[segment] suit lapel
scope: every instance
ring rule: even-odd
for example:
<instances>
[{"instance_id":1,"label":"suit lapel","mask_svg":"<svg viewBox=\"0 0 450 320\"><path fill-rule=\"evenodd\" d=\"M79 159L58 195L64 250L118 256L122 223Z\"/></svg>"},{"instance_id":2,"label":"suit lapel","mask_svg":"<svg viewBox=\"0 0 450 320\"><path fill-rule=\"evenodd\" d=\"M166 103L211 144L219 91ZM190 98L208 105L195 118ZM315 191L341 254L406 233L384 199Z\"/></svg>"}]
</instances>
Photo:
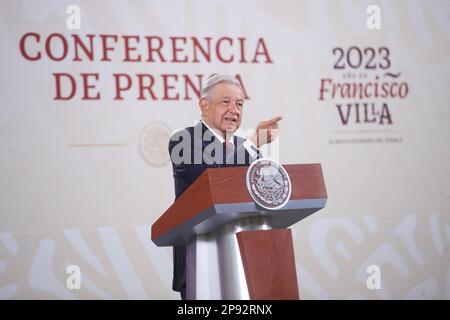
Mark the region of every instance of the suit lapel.
<instances>
[{"instance_id":1,"label":"suit lapel","mask_svg":"<svg viewBox=\"0 0 450 320\"><path fill-rule=\"evenodd\" d=\"M222 149L222 144L216 138L213 132L204 125L201 120L196 126L200 126L202 134L201 135L201 140L202 150L201 150L204 160L208 160L208 162L213 164L207 164L203 161L204 165L208 167L220 167L222 161L217 161L217 156L215 150ZM209 150L213 149L213 152L205 152L205 149L209 146Z\"/></svg>"},{"instance_id":2,"label":"suit lapel","mask_svg":"<svg viewBox=\"0 0 450 320\"><path fill-rule=\"evenodd\" d=\"M219 167L226 166L225 157L223 156L225 151L223 146L213 133L201 121L194 126L194 132L201 132L201 136L198 134L194 134L194 139L198 139L196 143L197 148L201 148L203 164L208 167ZM228 164L228 166L236 166L238 158L237 156L238 152L244 152L245 162L244 164L249 164L249 155L244 146L245 139L239 137L235 135L233 137L234 147L233 160L232 164ZM218 161L218 155L213 154L213 159L207 159L210 163L213 162L213 164L207 164L204 162L205 158L209 157L210 152L204 152L206 147L213 143L217 145L210 146L210 151L212 147L216 150L220 149L223 158ZM198 152L200 150L193 150L196 151Z\"/></svg>"}]
</instances>

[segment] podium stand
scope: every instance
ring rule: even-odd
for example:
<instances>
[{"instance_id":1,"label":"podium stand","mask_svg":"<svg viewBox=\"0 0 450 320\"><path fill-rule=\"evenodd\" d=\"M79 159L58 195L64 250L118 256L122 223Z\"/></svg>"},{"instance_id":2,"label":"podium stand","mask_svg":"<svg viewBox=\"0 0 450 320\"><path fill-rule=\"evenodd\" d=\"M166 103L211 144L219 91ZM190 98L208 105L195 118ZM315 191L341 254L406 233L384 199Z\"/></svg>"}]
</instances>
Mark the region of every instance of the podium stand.
<instances>
[{"instance_id":1,"label":"podium stand","mask_svg":"<svg viewBox=\"0 0 450 320\"><path fill-rule=\"evenodd\" d=\"M320 164L283 165L290 177L292 188L290 200L284 207L278 210L267 210L255 204L246 188L246 175L248 167L230 167L207 169L201 175L152 226L151 239L158 246L187 245L187 268L186 272L187 290L187 299L299 299L299 295L291 231L288 227L324 207L328 200Z\"/></svg>"}]
</instances>

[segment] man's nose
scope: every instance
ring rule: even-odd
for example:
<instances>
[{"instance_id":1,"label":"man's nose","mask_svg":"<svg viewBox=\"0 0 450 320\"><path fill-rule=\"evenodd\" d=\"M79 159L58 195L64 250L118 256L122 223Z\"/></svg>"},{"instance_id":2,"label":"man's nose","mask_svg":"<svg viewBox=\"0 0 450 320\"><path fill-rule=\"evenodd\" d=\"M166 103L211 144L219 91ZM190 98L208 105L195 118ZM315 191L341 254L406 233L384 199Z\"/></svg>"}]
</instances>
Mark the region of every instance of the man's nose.
<instances>
[{"instance_id":1,"label":"man's nose","mask_svg":"<svg viewBox=\"0 0 450 320\"><path fill-rule=\"evenodd\" d=\"M237 103L238 103L236 100L235 102L231 102L229 105L229 111L232 112L239 114L241 113L241 111L238 107Z\"/></svg>"}]
</instances>

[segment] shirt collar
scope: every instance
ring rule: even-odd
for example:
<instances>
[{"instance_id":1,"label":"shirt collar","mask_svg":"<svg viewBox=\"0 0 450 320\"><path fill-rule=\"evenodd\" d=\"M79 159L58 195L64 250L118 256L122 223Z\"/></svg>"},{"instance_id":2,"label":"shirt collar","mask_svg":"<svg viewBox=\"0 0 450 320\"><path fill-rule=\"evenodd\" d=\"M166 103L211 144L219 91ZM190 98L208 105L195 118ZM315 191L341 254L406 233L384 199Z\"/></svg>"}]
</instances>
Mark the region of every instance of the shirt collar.
<instances>
[{"instance_id":1,"label":"shirt collar","mask_svg":"<svg viewBox=\"0 0 450 320\"><path fill-rule=\"evenodd\" d=\"M218 133L216 129L213 129L208 126L205 121L200 120L214 135L219 141L222 145L223 144L225 140L224 139L221 135L222 134ZM229 142L231 142L234 146L234 134L232 134L229 138Z\"/></svg>"}]
</instances>

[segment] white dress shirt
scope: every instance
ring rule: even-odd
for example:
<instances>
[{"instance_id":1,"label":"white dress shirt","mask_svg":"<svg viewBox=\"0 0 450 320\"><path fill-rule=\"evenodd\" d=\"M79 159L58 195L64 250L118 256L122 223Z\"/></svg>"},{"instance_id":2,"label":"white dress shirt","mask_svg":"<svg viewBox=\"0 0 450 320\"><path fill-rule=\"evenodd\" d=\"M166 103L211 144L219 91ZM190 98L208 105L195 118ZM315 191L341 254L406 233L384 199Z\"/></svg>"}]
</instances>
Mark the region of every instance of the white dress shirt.
<instances>
[{"instance_id":1,"label":"white dress shirt","mask_svg":"<svg viewBox=\"0 0 450 320\"><path fill-rule=\"evenodd\" d=\"M250 139L245 139L244 146L244 147L247 151L249 154L252 160L255 160L258 156L258 150L261 153L258 149ZM218 131L217 129L213 129L209 127L206 123L206 122L201 120L204 125L211 131L221 144L223 144L225 140L222 136ZM228 141L234 145L234 134L232 134L232 135L228 137Z\"/></svg>"}]
</instances>

